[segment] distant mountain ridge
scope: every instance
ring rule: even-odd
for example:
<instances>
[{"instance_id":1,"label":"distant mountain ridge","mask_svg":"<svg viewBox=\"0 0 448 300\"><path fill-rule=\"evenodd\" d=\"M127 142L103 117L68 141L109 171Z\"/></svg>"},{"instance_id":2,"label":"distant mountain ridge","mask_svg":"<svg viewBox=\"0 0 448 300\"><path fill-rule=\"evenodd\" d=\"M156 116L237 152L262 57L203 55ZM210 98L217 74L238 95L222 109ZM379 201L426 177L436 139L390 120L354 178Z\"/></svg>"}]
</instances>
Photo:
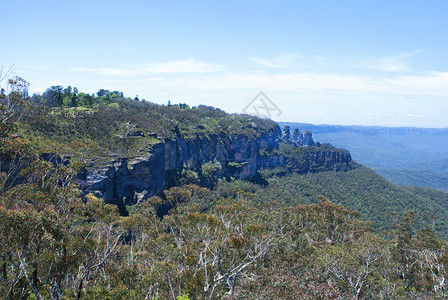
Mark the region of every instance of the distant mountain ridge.
<instances>
[{"instance_id":1,"label":"distant mountain ridge","mask_svg":"<svg viewBox=\"0 0 448 300\"><path fill-rule=\"evenodd\" d=\"M448 128L440 128L392 127L368 126L317 125L304 123L280 122L280 127L288 126L302 130L311 130L316 141L329 143L349 150L354 160L372 168L395 184L434 188L447 191L448 187Z\"/></svg>"}]
</instances>

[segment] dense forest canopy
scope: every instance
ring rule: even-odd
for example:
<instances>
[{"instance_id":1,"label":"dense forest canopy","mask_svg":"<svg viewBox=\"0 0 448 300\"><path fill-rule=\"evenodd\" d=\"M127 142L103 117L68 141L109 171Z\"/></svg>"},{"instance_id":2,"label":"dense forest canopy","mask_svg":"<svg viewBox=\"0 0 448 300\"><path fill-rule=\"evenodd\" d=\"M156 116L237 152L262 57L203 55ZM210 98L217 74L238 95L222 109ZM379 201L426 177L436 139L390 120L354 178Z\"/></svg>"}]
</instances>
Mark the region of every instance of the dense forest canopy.
<instances>
[{"instance_id":1,"label":"dense forest canopy","mask_svg":"<svg viewBox=\"0 0 448 300\"><path fill-rule=\"evenodd\" d=\"M100 90L96 96L82 93L75 88L52 87L42 95L27 96L27 82L20 78L7 80L8 89L0 94L0 258L1 275L0 294L4 299L268 299L376 299L443 298L447 296L448 255L445 241L438 238L432 224L422 225L416 231L417 214L411 211L389 216L389 230L380 232L374 230L375 224L361 220L358 212L334 203L322 196L309 200L319 194L325 194L324 185L335 192L333 172L303 174L296 173L294 163L300 162L300 154L283 145L278 151L291 154L284 170L274 170L264 178L263 184L238 181L222 181L212 190L191 183L195 176L184 176L185 181L145 201L127 208L129 216L120 216L117 208L90 194L84 195L78 190L75 178L83 161L73 160L66 164L57 160L43 159L42 154L50 151L61 157L68 155L91 157L113 154L126 155L141 151L150 151L151 146L179 133L186 137L214 134L218 129L229 135L244 135L253 136L279 129L272 121L240 115L230 115L210 107L190 108L186 105L162 106L123 97L122 93ZM359 184L353 177L374 180L363 167L353 166L353 170L343 173L348 179L337 184L344 186L347 181ZM168 204L173 208L162 219L157 214L158 207ZM135 138L139 131L150 132L143 140ZM362 197L351 197L352 201L362 201L366 191L358 190ZM412 189L399 195L412 197ZM359 185L346 192L367 188ZM290 188L300 183L301 191ZM416 190L414 194L424 195L424 190ZM394 192L392 185L383 184Z\"/></svg>"}]
</instances>

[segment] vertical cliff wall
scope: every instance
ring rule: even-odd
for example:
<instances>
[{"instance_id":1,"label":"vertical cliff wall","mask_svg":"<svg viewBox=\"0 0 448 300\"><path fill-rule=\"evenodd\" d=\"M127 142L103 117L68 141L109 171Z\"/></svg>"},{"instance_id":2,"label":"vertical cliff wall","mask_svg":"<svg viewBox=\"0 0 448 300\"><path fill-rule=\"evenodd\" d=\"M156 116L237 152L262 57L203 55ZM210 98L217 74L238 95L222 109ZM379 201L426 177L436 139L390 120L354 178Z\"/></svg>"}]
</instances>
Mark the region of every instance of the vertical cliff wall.
<instances>
[{"instance_id":1,"label":"vertical cliff wall","mask_svg":"<svg viewBox=\"0 0 448 300\"><path fill-rule=\"evenodd\" d=\"M282 133L279 128L274 132L253 138L243 135L228 136L222 133L205 137L197 137L193 139L186 139L180 136L174 139L169 139L153 146L150 154L146 157L141 156L130 158L122 157L113 159L100 168L93 164L84 171L78 178L80 188L86 193L93 193L97 196L104 198L106 202L123 202L128 205L158 194L171 185L175 183L171 180L185 168L196 170L200 175L202 166L209 162L218 162L221 166L221 177L232 177L236 179L249 179L255 176L258 170L265 168L283 167L287 159L277 151L282 140ZM298 166L298 170L303 167L303 172L313 171L317 166L322 170L339 170L336 166L345 165L351 160L349 153L315 152L305 152L302 156L305 162L304 166ZM312 140L311 134L307 132L307 138ZM296 144L290 147L305 147Z\"/></svg>"}]
</instances>

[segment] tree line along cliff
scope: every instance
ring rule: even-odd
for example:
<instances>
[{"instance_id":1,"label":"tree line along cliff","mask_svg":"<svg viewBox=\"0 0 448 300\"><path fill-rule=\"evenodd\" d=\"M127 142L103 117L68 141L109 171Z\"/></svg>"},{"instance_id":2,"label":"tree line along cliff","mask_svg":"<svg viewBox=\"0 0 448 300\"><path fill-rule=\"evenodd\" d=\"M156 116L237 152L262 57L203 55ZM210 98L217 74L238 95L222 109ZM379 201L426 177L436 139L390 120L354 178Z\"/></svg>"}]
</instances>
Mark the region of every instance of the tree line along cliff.
<instances>
[{"instance_id":1,"label":"tree line along cliff","mask_svg":"<svg viewBox=\"0 0 448 300\"><path fill-rule=\"evenodd\" d=\"M116 203L122 206L133 204L158 194L182 181L189 181L210 188L214 186L219 178L257 180L259 171L266 168L303 173L325 171L346 171L356 166L347 150L335 148L328 144L322 145L313 141L311 132L281 130L277 123L270 120L246 115L228 114L221 110L206 106L190 107L184 104L166 106L119 97L106 97L107 93L103 91L91 99L90 105L77 106L69 105L47 105L58 101L48 101L48 95L31 98L35 106L24 115L18 132L48 155L52 153L62 156L61 161L81 160L84 165L77 179L80 187L85 193L92 193L110 203Z\"/></svg>"}]
</instances>

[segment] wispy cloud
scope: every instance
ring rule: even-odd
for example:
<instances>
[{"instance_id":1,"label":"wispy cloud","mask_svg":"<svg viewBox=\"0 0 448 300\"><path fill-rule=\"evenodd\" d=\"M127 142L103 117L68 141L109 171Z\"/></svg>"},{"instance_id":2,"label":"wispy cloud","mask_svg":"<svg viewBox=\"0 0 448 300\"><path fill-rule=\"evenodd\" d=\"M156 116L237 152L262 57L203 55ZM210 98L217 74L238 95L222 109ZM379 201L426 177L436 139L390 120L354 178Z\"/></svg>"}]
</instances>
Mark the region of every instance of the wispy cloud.
<instances>
[{"instance_id":1,"label":"wispy cloud","mask_svg":"<svg viewBox=\"0 0 448 300\"><path fill-rule=\"evenodd\" d=\"M294 54L290 54L292 55L285 55L270 59L255 57L250 58L251 61L255 62L255 63L266 67L275 68L291 68L297 66L297 62L296 64L297 59L301 58L301 56Z\"/></svg>"},{"instance_id":2,"label":"wispy cloud","mask_svg":"<svg viewBox=\"0 0 448 300\"><path fill-rule=\"evenodd\" d=\"M164 85L175 87L181 87L190 89L207 90L255 89L260 90L297 91L303 92L322 91L328 93L340 92L373 93L381 92L385 93L396 94L443 96L448 96L448 72L428 72L413 76L377 77L371 77L337 73L288 73L276 74L265 72L252 72L248 73L221 74L214 76L188 77L179 78L164 82Z\"/></svg>"},{"instance_id":3,"label":"wispy cloud","mask_svg":"<svg viewBox=\"0 0 448 300\"><path fill-rule=\"evenodd\" d=\"M354 91L375 90L374 83L368 79L351 75L339 74L315 73L290 73L276 74L261 72L254 72L250 73L244 73L226 74L222 76L210 76L198 78L181 78L166 83L175 86L184 85L189 88L206 90L219 89L248 89L271 90L294 91L304 91L309 90L313 91L320 90L334 90Z\"/></svg>"},{"instance_id":4,"label":"wispy cloud","mask_svg":"<svg viewBox=\"0 0 448 300\"><path fill-rule=\"evenodd\" d=\"M47 66L43 65L28 65L23 67L25 68L23 69L26 69L34 71L48 71L50 70Z\"/></svg>"},{"instance_id":5,"label":"wispy cloud","mask_svg":"<svg viewBox=\"0 0 448 300\"><path fill-rule=\"evenodd\" d=\"M150 64L137 67L138 70L146 72L157 73L194 73L215 72L221 70L222 68L221 66L214 64L207 63L196 59L192 57L184 60L170 62L158 63Z\"/></svg>"},{"instance_id":6,"label":"wispy cloud","mask_svg":"<svg viewBox=\"0 0 448 300\"><path fill-rule=\"evenodd\" d=\"M77 67L73 67L68 69L71 71L86 72L94 72L98 73L102 75L111 76L129 76L138 74L138 71L131 69L110 68L89 68Z\"/></svg>"},{"instance_id":7,"label":"wispy cloud","mask_svg":"<svg viewBox=\"0 0 448 300\"><path fill-rule=\"evenodd\" d=\"M406 117L411 118L424 118L428 116L421 114L414 114L408 113L407 112Z\"/></svg>"},{"instance_id":8,"label":"wispy cloud","mask_svg":"<svg viewBox=\"0 0 448 300\"><path fill-rule=\"evenodd\" d=\"M385 93L420 96L424 95L433 96L448 96L448 72L424 72L408 74L398 73L392 73L386 76L360 75L347 73L311 72L294 72L285 68L292 65L300 57L296 55L289 55L270 60L252 58L251 60L261 65L285 69L281 72L256 71L248 72L230 72L219 65L201 61L191 57L184 60L142 65L129 65L123 68L95 68L73 67L69 70L77 72L90 72L112 77L122 81L141 82L152 82L154 87L188 90L203 90L212 91L247 89L308 92L313 92L317 91L327 93L341 92L360 93L366 92L371 93ZM409 69L404 60L420 53L420 50L408 53L402 53L386 60L382 64L378 64L374 67L397 72Z\"/></svg>"},{"instance_id":9,"label":"wispy cloud","mask_svg":"<svg viewBox=\"0 0 448 300\"><path fill-rule=\"evenodd\" d=\"M70 71L85 72L92 72L107 76L112 76L129 77L138 75L141 76L146 76L150 73L205 73L218 71L222 69L221 66L200 61L192 57L184 60L168 62L133 65L123 68L112 68L108 67L96 68L75 67L69 68ZM160 78L152 79L149 81L158 81Z\"/></svg>"},{"instance_id":10,"label":"wispy cloud","mask_svg":"<svg viewBox=\"0 0 448 300\"><path fill-rule=\"evenodd\" d=\"M397 55L386 57L370 63L366 64L368 68L374 69L393 72L403 72L412 71L408 64L407 59L421 53L420 49L412 52L401 53Z\"/></svg>"},{"instance_id":11,"label":"wispy cloud","mask_svg":"<svg viewBox=\"0 0 448 300\"><path fill-rule=\"evenodd\" d=\"M401 76L393 78L384 79L384 83L403 93L419 95L425 94L430 95L439 95L448 96L448 72L436 72L426 72L419 75L409 76Z\"/></svg>"},{"instance_id":12,"label":"wispy cloud","mask_svg":"<svg viewBox=\"0 0 448 300\"><path fill-rule=\"evenodd\" d=\"M159 82L167 80L166 78L162 77L147 77L145 78L140 78L135 80L135 81L148 82Z\"/></svg>"}]
</instances>

